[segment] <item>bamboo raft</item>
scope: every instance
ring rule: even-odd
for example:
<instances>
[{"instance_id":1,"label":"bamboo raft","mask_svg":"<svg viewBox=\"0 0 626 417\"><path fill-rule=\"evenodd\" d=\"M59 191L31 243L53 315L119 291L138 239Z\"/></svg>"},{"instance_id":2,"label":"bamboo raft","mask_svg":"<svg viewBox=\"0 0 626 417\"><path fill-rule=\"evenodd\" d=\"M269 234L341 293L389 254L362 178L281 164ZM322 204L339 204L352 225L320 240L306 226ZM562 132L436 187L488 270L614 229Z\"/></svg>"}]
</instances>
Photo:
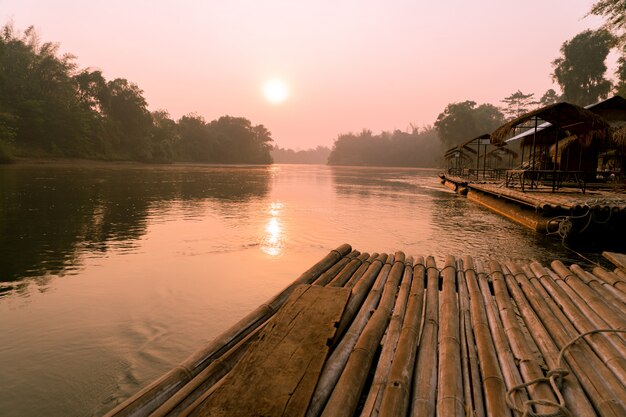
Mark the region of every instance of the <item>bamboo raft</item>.
<instances>
[{"instance_id":1,"label":"bamboo raft","mask_svg":"<svg viewBox=\"0 0 626 417\"><path fill-rule=\"evenodd\" d=\"M614 271L597 267L588 272L575 264L568 267L556 259L547 267L536 262L446 257L442 266L431 257L361 253L343 244L301 275L281 293L269 300L189 359L109 412L106 416L300 416L304 417L357 416L497 416L626 416L626 255L605 252L605 257L615 265Z\"/></svg>"},{"instance_id":2,"label":"bamboo raft","mask_svg":"<svg viewBox=\"0 0 626 417\"><path fill-rule=\"evenodd\" d=\"M523 190L513 187L505 187L504 183L486 180L482 181L469 180L459 177L442 174L440 176L443 185L459 193L501 215L538 232L546 234L558 234L563 238L573 237L591 231L605 235L613 239L621 239L626 229L626 195L623 188L611 190L589 188L584 194L577 188L562 187L555 193L549 186Z\"/></svg>"}]
</instances>

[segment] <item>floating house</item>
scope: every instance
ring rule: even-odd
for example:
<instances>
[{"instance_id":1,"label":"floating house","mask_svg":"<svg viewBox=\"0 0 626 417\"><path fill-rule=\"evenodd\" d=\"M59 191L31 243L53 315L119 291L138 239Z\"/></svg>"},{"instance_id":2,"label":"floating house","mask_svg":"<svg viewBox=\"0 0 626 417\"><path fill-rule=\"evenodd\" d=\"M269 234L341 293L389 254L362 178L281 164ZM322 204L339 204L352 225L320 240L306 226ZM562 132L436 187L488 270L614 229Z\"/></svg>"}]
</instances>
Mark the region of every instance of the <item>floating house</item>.
<instances>
[{"instance_id":1,"label":"floating house","mask_svg":"<svg viewBox=\"0 0 626 417\"><path fill-rule=\"evenodd\" d=\"M468 175L469 171L448 170L448 174L442 174L442 182L450 188L464 194L476 201L509 218L542 233L557 234L564 239L593 231L608 231L610 236L616 237L626 231L626 201L623 169L626 143L626 100L619 95L584 108L568 103L558 103L529 112L503 125L489 135L493 149L483 154L482 175ZM489 155L498 153L511 152L507 165ZM451 159L455 153L451 150L446 153L446 159ZM519 160L512 158L518 151L520 156Z\"/></svg>"}]
</instances>

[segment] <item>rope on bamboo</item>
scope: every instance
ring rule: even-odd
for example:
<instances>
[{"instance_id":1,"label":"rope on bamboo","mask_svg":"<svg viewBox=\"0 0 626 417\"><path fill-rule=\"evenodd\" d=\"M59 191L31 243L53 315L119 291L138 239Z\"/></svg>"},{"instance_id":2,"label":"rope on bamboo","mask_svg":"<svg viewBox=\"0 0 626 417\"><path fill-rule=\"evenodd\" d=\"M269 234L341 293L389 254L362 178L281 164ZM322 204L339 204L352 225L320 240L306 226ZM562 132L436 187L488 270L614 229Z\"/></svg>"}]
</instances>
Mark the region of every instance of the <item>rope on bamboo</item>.
<instances>
[{"instance_id":1,"label":"rope on bamboo","mask_svg":"<svg viewBox=\"0 0 626 417\"><path fill-rule=\"evenodd\" d=\"M569 370L564 367L559 367L548 372L546 377L538 378L513 387L507 391L506 400L510 408L519 413L524 417L571 417L572 415L565 405L565 402L560 390L562 383L564 377L569 374ZM531 400L525 401L521 408L513 401L513 392L541 382L549 383L558 400L558 403L546 400ZM611 332L626 333L626 330L616 329L596 329L581 334L577 336L569 342L560 350L557 362L560 366L562 364L565 351L575 343L586 336L593 334ZM537 405L551 406L557 408L557 412L547 413L537 413L533 411L532 406Z\"/></svg>"}]
</instances>

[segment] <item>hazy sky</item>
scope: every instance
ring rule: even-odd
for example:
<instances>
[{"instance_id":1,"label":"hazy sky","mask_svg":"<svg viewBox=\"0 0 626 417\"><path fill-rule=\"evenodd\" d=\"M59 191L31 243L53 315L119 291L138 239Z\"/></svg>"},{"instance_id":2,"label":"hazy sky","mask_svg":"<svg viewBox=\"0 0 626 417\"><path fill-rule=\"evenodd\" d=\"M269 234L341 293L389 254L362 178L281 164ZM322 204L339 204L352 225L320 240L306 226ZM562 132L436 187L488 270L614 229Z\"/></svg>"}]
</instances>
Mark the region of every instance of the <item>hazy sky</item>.
<instances>
[{"instance_id":1,"label":"hazy sky","mask_svg":"<svg viewBox=\"0 0 626 417\"><path fill-rule=\"evenodd\" d=\"M278 146L303 149L321 144L330 146L338 134L369 128L375 132L432 124L448 103L470 99L499 105L501 99L520 89L540 96L549 88L553 88L551 61L558 57L561 44L583 30L600 26L599 18L585 16L594 0L481 0L395 1L344 0L288 1L266 0L172 1L150 0L68 1L0 0L0 23L12 21L18 30L34 24L42 40L60 42L62 51L76 55L79 66L102 70L107 79L123 77L141 86L151 110L167 109L174 119L194 111L210 121L224 114L247 117L255 124L263 124L271 131ZM270 104L263 95L263 82L276 77L288 85L289 97L280 104Z\"/></svg>"}]
</instances>

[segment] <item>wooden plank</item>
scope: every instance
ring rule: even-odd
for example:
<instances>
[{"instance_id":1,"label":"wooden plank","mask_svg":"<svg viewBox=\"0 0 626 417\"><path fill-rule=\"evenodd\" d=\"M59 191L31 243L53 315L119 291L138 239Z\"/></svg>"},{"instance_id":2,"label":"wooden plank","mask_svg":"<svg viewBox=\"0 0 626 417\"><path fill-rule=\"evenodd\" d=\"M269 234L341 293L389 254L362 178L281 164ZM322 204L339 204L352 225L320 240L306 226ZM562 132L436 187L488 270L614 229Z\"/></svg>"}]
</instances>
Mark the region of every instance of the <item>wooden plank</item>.
<instances>
[{"instance_id":1,"label":"wooden plank","mask_svg":"<svg viewBox=\"0 0 626 417\"><path fill-rule=\"evenodd\" d=\"M622 271L626 272L626 254L605 251L601 253L603 254L602 255L611 262Z\"/></svg>"},{"instance_id":2,"label":"wooden plank","mask_svg":"<svg viewBox=\"0 0 626 417\"><path fill-rule=\"evenodd\" d=\"M279 416L304 416L329 349L328 342L334 335L350 293L350 289L304 285L297 288L284 306L261 333L259 338L242 359L225 378L224 383L210 395L207 399L191 416L227 417L262 416L266 417Z\"/></svg>"}]
</instances>

